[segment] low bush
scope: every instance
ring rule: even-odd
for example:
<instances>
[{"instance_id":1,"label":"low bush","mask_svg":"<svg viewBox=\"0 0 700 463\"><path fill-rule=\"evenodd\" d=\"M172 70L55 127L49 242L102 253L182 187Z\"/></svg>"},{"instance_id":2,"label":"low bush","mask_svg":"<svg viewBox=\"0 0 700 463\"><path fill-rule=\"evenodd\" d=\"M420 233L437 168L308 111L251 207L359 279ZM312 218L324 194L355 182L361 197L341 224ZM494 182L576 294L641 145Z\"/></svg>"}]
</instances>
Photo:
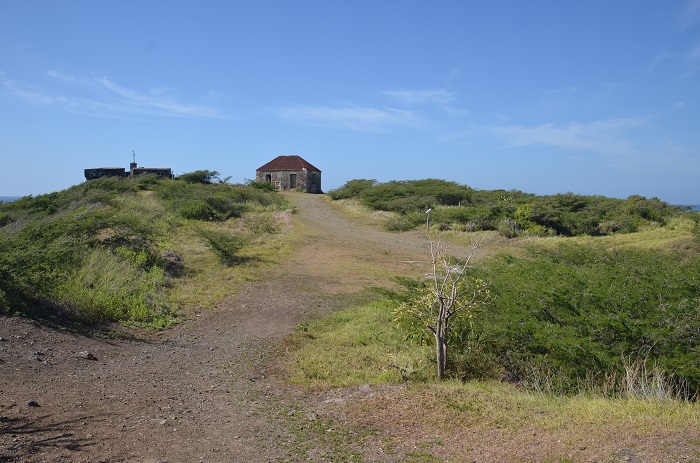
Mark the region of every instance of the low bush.
<instances>
[{"instance_id":1,"label":"low bush","mask_svg":"<svg viewBox=\"0 0 700 463\"><path fill-rule=\"evenodd\" d=\"M378 183L374 180L351 180L339 189L328 192L332 199L356 198L364 205L372 209L408 214L420 214L432 207L432 222L444 229L473 231L496 230L511 238L525 234L532 236L552 235L573 236L595 236L635 232L665 225L678 229L688 230L700 221L700 214L691 211L686 207L672 206L658 199L634 195L625 200L598 196L577 195L572 193L538 196L514 190L474 190L466 186L440 180L429 179ZM395 230L410 229L392 220L388 227Z\"/></svg>"},{"instance_id":2,"label":"low bush","mask_svg":"<svg viewBox=\"0 0 700 463\"><path fill-rule=\"evenodd\" d=\"M384 224L384 228L388 231L397 232L402 232L412 230L418 226L423 224L423 219L417 214L405 214L392 217L386 220Z\"/></svg>"},{"instance_id":3,"label":"low bush","mask_svg":"<svg viewBox=\"0 0 700 463\"><path fill-rule=\"evenodd\" d=\"M219 172L215 171L203 170L199 170L191 172L182 174L176 179L183 181L187 183L198 184L211 184L213 180L218 179Z\"/></svg>"},{"instance_id":4,"label":"low bush","mask_svg":"<svg viewBox=\"0 0 700 463\"><path fill-rule=\"evenodd\" d=\"M181 216L187 219L209 221L217 219L217 214L213 207L206 202L201 200L193 200L189 202L181 209Z\"/></svg>"},{"instance_id":5,"label":"low bush","mask_svg":"<svg viewBox=\"0 0 700 463\"><path fill-rule=\"evenodd\" d=\"M449 367L452 374L462 379L478 378L503 379L559 393L578 393L581 389L623 395L621 378L630 376L630 365L654 365L638 375L640 381L654 382L649 373L653 371L656 378L664 378L667 386L692 398L700 389L700 260L685 253L631 248L607 250L594 244L578 245L565 244L545 247L530 247L522 257L502 254L481 262L474 274L487 280L492 299L454 319L451 327ZM390 294L395 300L405 302L407 295L425 290L422 282L406 285L406 291ZM416 337L409 325L403 325L405 336L423 342L432 342L431 336Z\"/></svg>"},{"instance_id":6,"label":"low bush","mask_svg":"<svg viewBox=\"0 0 700 463\"><path fill-rule=\"evenodd\" d=\"M688 259L683 254L649 250L629 249L608 251L593 245L571 245L552 248L531 248L525 257L500 256L486 263L484 271L496 296L486 309L474 316L474 325L467 328L484 335L492 351L499 351L511 379L525 378L532 373L532 369L557 371L571 389L577 388L577 380L593 373L605 375L613 371L621 373L620 354L652 358L669 374L674 374L686 381L694 392L700 388L700 352L697 348L700 337L700 265L697 259Z\"/></svg>"},{"instance_id":7,"label":"low bush","mask_svg":"<svg viewBox=\"0 0 700 463\"><path fill-rule=\"evenodd\" d=\"M276 191L275 185L271 182L264 182L252 181L253 180L246 182L246 185L250 187L269 192L273 192Z\"/></svg>"},{"instance_id":8,"label":"low bush","mask_svg":"<svg viewBox=\"0 0 700 463\"><path fill-rule=\"evenodd\" d=\"M363 191L371 188L378 183L376 180L360 179L355 180L350 180L340 188L332 190L328 192L329 197L334 200L357 198L361 195Z\"/></svg>"},{"instance_id":9,"label":"low bush","mask_svg":"<svg viewBox=\"0 0 700 463\"><path fill-rule=\"evenodd\" d=\"M247 239L243 237L226 232L222 232L213 230L198 229L198 233L206 242L208 246L218 254L222 262L226 265L233 266L245 260L238 254L247 243Z\"/></svg>"}]
</instances>

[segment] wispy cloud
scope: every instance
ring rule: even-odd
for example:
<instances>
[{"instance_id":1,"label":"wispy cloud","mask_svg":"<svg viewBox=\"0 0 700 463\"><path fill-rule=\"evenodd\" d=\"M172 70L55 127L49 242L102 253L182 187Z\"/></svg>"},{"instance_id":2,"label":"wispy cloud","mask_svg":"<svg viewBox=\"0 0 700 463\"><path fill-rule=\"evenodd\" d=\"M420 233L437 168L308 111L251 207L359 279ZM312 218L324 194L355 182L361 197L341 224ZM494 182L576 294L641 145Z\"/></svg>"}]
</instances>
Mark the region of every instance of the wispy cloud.
<instances>
[{"instance_id":1,"label":"wispy cloud","mask_svg":"<svg viewBox=\"0 0 700 463\"><path fill-rule=\"evenodd\" d=\"M285 121L303 125L343 129L367 132L381 132L393 127L412 127L417 128L423 125L421 119L412 112L393 108L383 108L359 107L350 105L334 107L330 106L315 106L301 105L299 106L285 106L271 109L272 113L278 118Z\"/></svg>"},{"instance_id":2,"label":"wispy cloud","mask_svg":"<svg viewBox=\"0 0 700 463\"><path fill-rule=\"evenodd\" d=\"M174 89L155 88L144 91L132 89L119 85L107 77L85 77L66 74L52 70L47 72L51 85L44 87L31 84L19 83L8 78L4 74L0 74L0 82L11 95L30 104L89 116L108 117L142 116L198 118L225 118L224 113L218 108L208 105L185 102Z\"/></svg>"},{"instance_id":3,"label":"wispy cloud","mask_svg":"<svg viewBox=\"0 0 700 463\"><path fill-rule=\"evenodd\" d=\"M452 104L456 99L455 93L440 89L418 90L405 89L403 90L393 90L385 91L384 94L404 105L409 106L432 106L452 117L459 118L467 116L470 113L466 110L454 107Z\"/></svg>"},{"instance_id":4,"label":"wispy cloud","mask_svg":"<svg viewBox=\"0 0 700 463\"><path fill-rule=\"evenodd\" d=\"M434 104L447 105L455 100L455 94L444 90L390 90L383 93L406 104Z\"/></svg>"},{"instance_id":5,"label":"wispy cloud","mask_svg":"<svg viewBox=\"0 0 700 463\"><path fill-rule=\"evenodd\" d=\"M567 125L558 125L551 123L528 127L519 125L509 125L497 126L483 129L484 132L498 138L509 147L520 147L538 145L550 146L570 151L588 151L603 154L611 154L628 156L641 153L639 149L625 134L629 130L651 127L649 122L641 118L620 118L595 121L588 123L571 123Z\"/></svg>"},{"instance_id":6,"label":"wispy cloud","mask_svg":"<svg viewBox=\"0 0 700 463\"><path fill-rule=\"evenodd\" d=\"M666 52L661 54L656 57L649 68L647 74L650 74L669 70L674 73L671 82L680 82L695 76L700 70L700 41L684 51L672 52Z\"/></svg>"},{"instance_id":7,"label":"wispy cloud","mask_svg":"<svg viewBox=\"0 0 700 463\"><path fill-rule=\"evenodd\" d=\"M700 21L700 0L689 0L686 4L684 8L679 17L679 22L683 28L687 28Z\"/></svg>"}]
</instances>

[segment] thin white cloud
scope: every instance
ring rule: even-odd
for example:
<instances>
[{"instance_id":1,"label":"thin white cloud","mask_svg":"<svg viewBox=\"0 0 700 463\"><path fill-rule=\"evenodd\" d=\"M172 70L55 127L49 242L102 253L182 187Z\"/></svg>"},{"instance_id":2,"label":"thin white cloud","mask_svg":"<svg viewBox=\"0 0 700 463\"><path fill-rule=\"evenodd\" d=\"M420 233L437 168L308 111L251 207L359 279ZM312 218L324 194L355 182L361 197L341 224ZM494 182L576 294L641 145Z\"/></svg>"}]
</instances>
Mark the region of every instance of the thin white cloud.
<instances>
[{"instance_id":1,"label":"thin white cloud","mask_svg":"<svg viewBox=\"0 0 700 463\"><path fill-rule=\"evenodd\" d=\"M222 111L212 106L184 102L173 95L172 89L154 88L145 92L127 88L117 84L107 77L90 78L66 74L51 70L47 74L51 81L63 86L59 89L52 85L50 90L33 85L17 83L0 74L0 83L15 97L34 105L90 116L109 117L140 116L199 118L224 118Z\"/></svg>"},{"instance_id":2,"label":"thin white cloud","mask_svg":"<svg viewBox=\"0 0 700 463\"><path fill-rule=\"evenodd\" d=\"M640 150L631 140L624 135L628 130L646 128L651 125L645 120L640 118L621 118L595 121L587 124L581 123L573 123L566 125L557 125L550 123L529 127L518 125L509 125L490 127L483 131L497 137L509 147L520 147L538 145L549 146L571 151L589 151L603 154L628 155L638 154Z\"/></svg>"},{"instance_id":3,"label":"thin white cloud","mask_svg":"<svg viewBox=\"0 0 700 463\"><path fill-rule=\"evenodd\" d=\"M289 122L302 125L343 129L368 132L381 132L393 127L412 127L417 128L423 125L422 120L410 111L391 108L379 108L348 106L333 107L325 106L285 106L271 109L271 111L277 118Z\"/></svg>"},{"instance_id":4,"label":"thin white cloud","mask_svg":"<svg viewBox=\"0 0 700 463\"><path fill-rule=\"evenodd\" d=\"M697 169L698 161L691 150L676 143L665 140L651 141L644 135L655 126L648 120L643 118L620 118L614 119L600 120L588 123L572 123L567 125L545 124L533 126L508 125L484 128L475 132L493 138L508 148L529 147L550 147L567 156L577 153L587 156L592 155L598 160L593 162L604 162L606 166L612 166L622 171L658 169L667 172L685 173L689 170Z\"/></svg>"},{"instance_id":5,"label":"thin white cloud","mask_svg":"<svg viewBox=\"0 0 700 463\"><path fill-rule=\"evenodd\" d=\"M685 53L684 57L691 63L698 63L700 60L700 43L697 43L692 49Z\"/></svg>"},{"instance_id":6,"label":"thin white cloud","mask_svg":"<svg viewBox=\"0 0 700 463\"><path fill-rule=\"evenodd\" d=\"M37 89L31 86L21 86L14 81L6 77L5 73L0 72L0 81L9 93L14 96L35 105L52 105L60 102L60 98L43 94Z\"/></svg>"},{"instance_id":7,"label":"thin white cloud","mask_svg":"<svg viewBox=\"0 0 700 463\"><path fill-rule=\"evenodd\" d=\"M391 90L383 92L384 94L403 105L412 107L419 106L434 107L452 117L461 118L470 114L467 110L456 108L450 104L456 100L456 94L442 89L414 90L406 89L400 90Z\"/></svg>"},{"instance_id":8,"label":"thin white cloud","mask_svg":"<svg viewBox=\"0 0 700 463\"><path fill-rule=\"evenodd\" d=\"M406 104L435 104L446 105L454 101L455 97L454 93L448 92L444 90L390 90L383 93Z\"/></svg>"},{"instance_id":9,"label":"thin white cloud","mask_svg":"<svg viewBox=\"0 0 700 463\"><path fill-rule=\"evenodd\" d=\"M652 63L647 73L650 74L665 67L670 67L675 66L679 75L674 81L684 80L694 75L700 71L700 42L694 45L690 48L684 51L676 52L669 52L663 53L657 56Z\"/></svg>"},{"instance_id":10,"label":"thin white cloud","mask_svg":"<svg viewBox=\"0 0 700 463\"><path fill-rule=\"evenodd\" d=\"M700 21L700 0L691 0L686 3L685 7L681 13L679 17L679 22L683 28L687 28Z\"/></svg>"}]
</instances>

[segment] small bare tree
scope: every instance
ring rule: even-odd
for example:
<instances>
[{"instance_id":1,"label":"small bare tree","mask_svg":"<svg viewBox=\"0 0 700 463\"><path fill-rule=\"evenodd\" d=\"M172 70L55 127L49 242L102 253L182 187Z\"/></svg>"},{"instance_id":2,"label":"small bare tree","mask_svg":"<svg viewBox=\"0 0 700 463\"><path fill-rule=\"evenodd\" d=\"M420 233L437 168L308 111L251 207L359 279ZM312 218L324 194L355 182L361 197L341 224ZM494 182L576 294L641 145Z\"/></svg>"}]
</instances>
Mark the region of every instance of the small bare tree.
<instances>
[{"instance_id":1,"label":"small bare tree","mask_svg":"<svg viewBox=\"0 0 700 463\"><path fill-rule=\"evenodd\" d=\"M489 296L488 289L484 280L468 278L467 271L474 256L481 243L476 241L472 242L471 246L464 258L456 258L449 254L446 245L435 241L429 236L432 270L430 287L413 301L402 304L398 311L398 319L410 318L413 325L429 330L434 337L436 351L437 371L438 379L444 379L446 370L448 357L448 340L450 333L450 323L453 317L461 311L467 311L486 301Z\"/></svg>"}]
</instances>

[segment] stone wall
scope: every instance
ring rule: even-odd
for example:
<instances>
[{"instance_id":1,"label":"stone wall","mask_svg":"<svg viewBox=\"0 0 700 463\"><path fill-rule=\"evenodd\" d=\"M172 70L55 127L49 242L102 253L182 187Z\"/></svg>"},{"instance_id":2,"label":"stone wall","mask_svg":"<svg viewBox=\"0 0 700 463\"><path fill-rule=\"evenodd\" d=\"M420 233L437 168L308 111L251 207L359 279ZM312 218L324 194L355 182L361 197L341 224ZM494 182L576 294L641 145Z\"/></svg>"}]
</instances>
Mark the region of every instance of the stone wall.
<instances>
[{"instance_id":1,"label":"stone wall","mask_svg":"<svg viewBox=\"0 0 700 463\"><path fill-rule=\"evenodd\" d=\"M311 193L321 193L321 172L315 171L309 171L305 169L297 171L268 171L270 172L260 171L256 171L256 182L272 182L278 190L285 190L294 189Z\"/></svg>"},{"instance_id":2,"label":"stone wall","mask_svg":"<svg viewBox=\"0 0 700 463\"><path fill-rule=\"evenodd\" d=\"M132 163L130 171L128 172L123 168L109 168L105 167L84 169L84 172L86 180L92 180L104 177L126 177L130 175L152 174L158 176L159 178L172 179L173 175L171 168L142 168L136 167L136 163Z\"/></svg>"},{"instance_id":3,"label":"stone wall","mask_svg":"<svg viewBox=\"0 0 700 463\"><path fill-rule=\"evenodd\" d=\"M131 175L153 174L160 178L171 179L173 178L172 169L168 168L156 168L134 167L131 171Z\"/></svg>"},{"instance_id":4,"label":"stone wall","mask_svg":"<svg viewBox=\"0 0 700 463\"><path fill-rule=\"evenodd\" d=\"M126 174L125 168L91 168L87 169L84 169L84 173L86 180L91 180L104 177L124 177L128 174Z\"/></svg>"}]
</instances>

